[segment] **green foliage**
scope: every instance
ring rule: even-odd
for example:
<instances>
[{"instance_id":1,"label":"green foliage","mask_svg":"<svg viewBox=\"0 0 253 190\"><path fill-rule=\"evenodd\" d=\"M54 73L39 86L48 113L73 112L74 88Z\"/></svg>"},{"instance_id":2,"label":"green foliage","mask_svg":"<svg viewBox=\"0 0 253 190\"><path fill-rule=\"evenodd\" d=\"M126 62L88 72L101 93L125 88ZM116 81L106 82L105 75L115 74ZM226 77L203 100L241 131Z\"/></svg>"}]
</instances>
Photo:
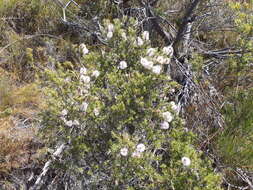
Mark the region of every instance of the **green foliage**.
<instances>
[{"instance_id":1,"label":"green foliage","mask_svg":"<svg viewBox=\"0 0 253 190\"><path fill-rule=\"evenodd\" d=\"M153 55L148 56L147 51L150 47L150 42L143 34L137 38L136 30L133 26L135 21L131 20L129 26L124 29L125 17L123 21L115 20L113 24L105 21L103 34L107 40L108 46L97 49L89 47L89 54L86 46L82 44L75 50L82 55L79 68L72 66L70 62L60 63L55 62L57 70L46 70L42 77L41 85L45 88L45 95L48 99L48 107L42 114L41 131L47 145L51 147L63 142L69 143L69 147L61 159L56 165L58 169L64 169L68 174L73 173L86 183L85 188L94 189L101 187L112 189L192 189L218 190L221 182L220 175L213 173L210 161L200 158L201 152L196 151L193 145L194 135L183 128L183 121L177 114L176 107L166 99L166 92L177 86L163 71L163 66L157 60L157 56L166 56L161 49L156 48ZM143 66L146 60L162 69L161 73L153 70L154 66ZM184 157L190 158L191 163L184 165L181 160Z\"/></svg>"},{"instance_id":2,"label":"green foliage","mask_svg":"<svg viewBox=\"0 0 253 190\"><path fill-rule=\"evenodd\" d=\"M230 8L234 11L236 16L235 23L237 30L237 38L235 46L243 52L240 54L231 55L227 61L223 70L220 74L223 73L225 80L219 82L222 88L226 89L223 92L226 97L226 103L223 109L223 113L225 120L225 127L216 137L214 141L214 151L220 159L221 163L225 168L226 177L232 183L241 185L240 181L238 181L238 175L232 172L239 168L243 169L246 171L252 171L253 164L252 153L252 142L253 133L252 129L253 119L253 98L252 81L253 77L252 73L253 53L253 44L251 39L253 30L253 26L252 3L231 3Z\"/></svg>"},{"instance_id":3,"label":"green foliage","mask_svg":"<svg viewBox=\"0 0 253 190\"><path fill-rule=\"evenodd\" d=\"M233 97L233 105L228 105L224 111L224 114L226 118L226 122L227 126L224 131L220 134L218 138L217 149L221 157L224 164L228 165L234 168L238 167L247 169L251 169L253 166L253 154L252 150L253 142L253 89L244 92L240 92Z\"/></svg>"},{"instance_id":4,"label":"green foliage","mask_svg":"<svg viewBox=\"0 0 253 190\"><path fill-rule=\"evenodd\" d=\"M52 26L56 23L53 22L58 18L56 17L59 12L57 7L52 3L47 3L46 1L32 0L10 0L8 1L4 0L0 0L0 17L4 20L3 24L7 25L11 22L12 29L19 33L23 33L30 34L35 32L35 31L39 32L43 32L44 31L49 30L48 27L54 27Z\"/></svg>"},{"instance_id":5,"label":"green foliage","mask_svg":"<svg viewBox=\"0 0 253 190\"><path fill-rule=\"evenodd\" d=\"M236 45L242 49L243 53L241 56L233 56L233 59L237 58L236 59L232 64L238 73L240 72L246 67L253 62L253 43L251 39L253 34L253 23L252 4L250 3L245 3L241 5L237 3L233 3L229 6L235 11L237 16L235 20L235 24L237 28L238 32L237 43Z\"/></svg>"}]
</instances>

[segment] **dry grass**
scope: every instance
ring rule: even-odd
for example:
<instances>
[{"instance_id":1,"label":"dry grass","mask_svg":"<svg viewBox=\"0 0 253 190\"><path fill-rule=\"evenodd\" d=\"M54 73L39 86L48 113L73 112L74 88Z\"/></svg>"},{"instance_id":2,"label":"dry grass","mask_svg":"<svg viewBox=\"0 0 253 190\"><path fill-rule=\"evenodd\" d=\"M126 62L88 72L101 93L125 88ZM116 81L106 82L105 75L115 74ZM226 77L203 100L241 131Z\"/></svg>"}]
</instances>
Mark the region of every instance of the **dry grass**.
<instances>
[{"instance_id":1,"label":"dry grass","mask_svg":"<svg viewBox=\"0 0 253 190\"><path fill-rule=\"evenodd\" d=\"M32 150L31 146L33 143L35 138L36 130L33 126L33 122L36 117L36 115L40 109L41 101L42 103L40 93L35 84L18 85L14 80L15 76L0 70L0 137L0 143L1 147L0 152L0 173L4 173L9 171L13 169L21 167L30 162L30 158L33 150Z\"/></svg>"},{"instance_id":2,"label":"dry grass","mask_svg":"<svg viewBox=\"0 0 253 190\"><path fill-rule=\"evenodd\" d=\"M32 141L35 134L35 131L32 129L18 129L13 126L15 126L11 118L6 118L4 119L0 119L1 124L0 127L0 143L1 147L0 154L0 173L4 173L10 171L11 169L18 168L25 165L25 164L29 163L30 159L31 150L29 150L29 146Z\"/></svg>"}]
</instances>

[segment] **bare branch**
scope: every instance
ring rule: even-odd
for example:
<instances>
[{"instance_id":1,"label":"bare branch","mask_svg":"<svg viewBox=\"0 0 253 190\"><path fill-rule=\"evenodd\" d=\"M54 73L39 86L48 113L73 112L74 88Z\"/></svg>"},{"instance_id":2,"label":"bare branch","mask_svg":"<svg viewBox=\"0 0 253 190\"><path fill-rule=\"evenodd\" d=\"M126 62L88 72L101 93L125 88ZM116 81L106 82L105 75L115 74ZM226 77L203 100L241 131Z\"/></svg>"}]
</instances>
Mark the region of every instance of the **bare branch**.
<instances>
[{"instance_id":1,"label":"bare branch","mask_svg":"<svg viewBox=\"0 0 253 190\"><path fill-rule=\"evenodd\" d=\"M43 181L42 182L44 175L45 177L50 167L55 160L58 159L63 152L66 147L66 144L61 144L56 150L53 154L52 157L52 159L48 160L45 164L43 168L41 173L37 179L34 185L29 189L32 190L36 190L42 185Z\"/></svg>"},{"instance_id":2,"label":"bare branch","mask_svg":"<svg viewBox=\"0 0 253 190\"><path fill-rule=\"evenodd\" d=\"M179 54L178 45L179 43L182 39L186 31L187 26L189 22L193 22L194 19L193 14L194 10L197 6L199 4L200 0L194 0L194 2L190 3L191 4L187 7L189 7L186 12L181 25L177 33L177 35L173 43L173 47L175 51L174 52L176 53L174 53L177 58Z\"/></svg>"}]
</instances>

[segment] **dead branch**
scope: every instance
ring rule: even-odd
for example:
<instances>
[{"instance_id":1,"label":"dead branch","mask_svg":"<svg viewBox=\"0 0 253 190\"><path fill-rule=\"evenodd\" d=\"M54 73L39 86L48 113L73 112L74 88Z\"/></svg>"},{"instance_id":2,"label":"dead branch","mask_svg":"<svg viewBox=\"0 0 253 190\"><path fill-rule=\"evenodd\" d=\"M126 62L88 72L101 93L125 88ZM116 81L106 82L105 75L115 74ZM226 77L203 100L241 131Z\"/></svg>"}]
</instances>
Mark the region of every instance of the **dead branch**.
<instances>
[{"instance_id":1,"label":"dead branch","mask_svg":"<svg viewBox=\"0 0 253 190\"><path fill-rule=\"evenodd\" d=\"M40 175L38 177L35 183L30 189L31 190L37 190L43 183L43 179L46 175L48 171L49 170L51 165L53 164L55 160L59 159L59 158L65 149L66 148L66 144L64 143L60 145L53 154L52 157L52 159L48 160L45 164Z\"/></svg>"}]
</instances>

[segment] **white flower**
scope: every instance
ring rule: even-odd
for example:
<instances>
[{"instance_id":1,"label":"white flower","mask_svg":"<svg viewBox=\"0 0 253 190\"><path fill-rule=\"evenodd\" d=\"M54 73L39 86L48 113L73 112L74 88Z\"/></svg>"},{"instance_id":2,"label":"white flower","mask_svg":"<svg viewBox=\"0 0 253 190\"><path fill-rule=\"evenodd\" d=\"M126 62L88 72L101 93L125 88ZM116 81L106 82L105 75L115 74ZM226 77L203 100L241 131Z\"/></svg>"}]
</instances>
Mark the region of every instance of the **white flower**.
<instances>
[{"instance_id":1,"label":"white flower","mask_svg":"<svg viewBox=\"0 0 253 190\"><path fill-rule=\"evenodd\" d=\"M87 102L83 102L80 107L80 110L84 112L86 112L86 111L88 107L88 103Z\"/></svg>"},{"instance_id":2,"label":"white flower","mask_svg":"<svg viewBox=\"0 0 253 190\"><path fill-rule=\"evenodd\" d=\"M166 111L168 112L165 112L162 114L165 121L170 122L173 120L173 116L170 112Z\"/></svg>"},{"instance_id":3,"label":"white flower","mask_svg":"<svg viewBox=\"0 0 253 190\"><path fill-rule=\"evenodd\" d=\"M69 127L71 127L73 124L72 120L68 120L70 121L66 121L65 124Z\"/></svg>"},{"instance_id":4,"label":"white flower","mask_svg":"<svg viewBox=\"0 0 253 190\"><path fill-rule=\"evenodd\" d=\"M154 66L152 68L152 72L156 74L160 74L162 69L163 68L159 65Z\"/></svg>"},{"instance_id":5,"label":"white flower","mask_svg":"<svg viewBox=\"0 0 253 190\"><path fill-rule=\"evenodd\" d=\"M170 91L171 93L175 93L176 90L173 88L174 89L170 89ZM170 80L171 80L171 78L167 79Z\"/></svg>"},{"instance_id":6,"label":"white flower","mask_svg":"<svg viewBox=\"0 0 253 190\"><path fill-rule=\"evenodd\" d=\"M89 83L90 81L90 77L85 75L81 75L80 80L81 78L81 81L85 83Z\"/></svg>"},{"instance_id":7,"label":"white flower","mask_svg":"<svg viewBox=\"0 0 253 190\"><path fill-rule=\"evenodd\" d=\"M163 121L161 124L160 128L165 130L168 129L170 128L168 127L170 127L168 122L167 121Z\"/></svg>"},{"instance_id":8,"label":"white flower","mask_svg":"<svg viewBox=\"0 0 253 190\"><path fill-rule=\"evenodd\" d=\"M61 116L66 116L68 114L68 110L64 109L63 109L61 113Z\"/></svg>"},{"instance_id":9,"label":"white flower","mask_svg":"<svg viewBox=\"0 0 253 190\"><path fill-rule=\"evenodd\" d=\"M122 31L121 36L124 40L127 40L127 37L125 32L123 32Z\"/></svg>"},{"instance_id":10,"label":"white flower","mask_svg":"<svg viewBox=\"0 0 253 190\"><path fill-rule=\"evenodd\" d=\"M95 116L98 116L100 112L99 111L96 107L93 111Z\"/></svg>"},{"instance_id":11,"label":"white flower","mask_svg":"<svg viewBox=\"0 0 253 190\"><path fill-rule=\"evenodd\" d=\"M60 118L65 124L67 121L65 117L60 117Z\"/></svg>"},{"instance_id":12,"label":"white flower","mask_svg":"<svg viewBox=\"0 0 253 190\"><path fill-rule=\"evenodd\" d=\"M156 59L156 61L160 63L161 64L165 64L166 62L166 58L165 58L162 56L158 56Z\"/></svg>"},{"instance_id":13,"label":"white flower","mask_svg":"<svg viewBox=\"0 0 253 190\"><path fill-rule=\"evenodd\" d=\"M142 34L142 38L146 41L150 40L149 39L149 32L148 31L144 31Z\"/></svg>"},{"instance_id":14,"label":"white flower","mask_svg":"<svg viewBox=\"0 0 253 190\"><path fill-rule=\"evenodd\" d=\"M154 55L156 51L156 49L154 48L149 48L147 51L147 55L151 57L154 56Z\"/></svg>"},{"instance_id":15,"label":"white flower","mask_svg":"<svg viewBox=\"0 0 253 190\"><path fill-rule=\"evenodd\" d=\"M145 67L147 69L152 69L153 65L153 62L148 60L149 59L143 58L141 58L141 61L140 61L144 68Z\"/></svg>"},{"instance_id":16,"label":"white flower","mask_svg":"<svg viewBox=\"0 0 253 190\"><path fill-rule=\"evenodd\" d=\"M83 75L87 73L87 69L85 67L81 67L83 68L80 68L80 74Z\"/></svg>"},{"instance_id":17,"label":"white flower","mask_svg":"<svg viewBox=\"0 0 253 190\"><path fill-rule=\"evenodd\" d=\"M126 61L121 61L119 64L119 68L123 70L123 69L127 68L127 64Z\"/></svg>"},{"instance_id":18,"label":"white flower","mask_svg":"<svg viewBox=\"0 0 253 190\"><path fill-rule=\"evenodd\" d=\"M191 164L191 160L187 157L183 157L181 160L183 165L185 166L189 166Z\"/></svg>"},{"instance_id":19,"label":"white flower","mask_svg":"<svg viewBox=\"0 0 253 190\"><path fill-rule=\"evenodd\" d=\"M87 94L89 92L88 89L83 88L83 89L80 90L80 94L83 95Z\"/></svg>"},{"instance_id":20,"label":"white flower","mask_svg":"<svg viewBox=\"0 0 253 190\"><path fill-rule=\"evenodd\" d=\"M107 38L110 39L113 37L113 32L111 31L110 30L107 34Z\"/></svg>"},{"instance_id":21,"label":"white flower","mask_svg":"<svg viewBox=\"0 0 253 190\"><path fill-rule=\"evenodd\" d=\"M128 154L128 149L127 148L124 148L120 149L120 154L123 156L127 156Z\"/></svg>"},{"instance_id":22,"label":"white flower","mask_svg":"<svg viewBox=\"0 0 253 190\"><path fill-rule=\"evenodd\" d=\"M176 103L172 101L171 103L170 101L171 108L176 112L180 111L179 110L179 107L175 104Z\"/></svg>"},{"instance_id":23,"label":"white flower","mask_svg":"<svg viewBox=\"0 0 253 190\"><path fill-rule=\"evenodd\" d=\"M83 55L85 55L89 53L89 51L86 46L86 45L82 43L81 45L80 43L80 47L82 51Z\"/></svg>"},{"instance_id":24,"label":"white flower","mask_svg":"<svg viewBox=\"0 0 253 190\"><path fill-rule=\"evenodd\" d=\"M139 152L144 152L145 150L145 145L141 143L142 144L138 144L136 148L136 151Z\"/></svg>"},{"instance_id":25,"label":"white flower","mask_svg":"<svg viewBox=\"0 0 253 190\"><path fill-rule=\"evenodd\" d=\"M73 125L79 125L80 124L78 120L74 120L73 123Z\"/></svg>"},{"instance_id":26,"label":"white flower","mask_svg":"<svg viewBox=\"0 0 253 190\"><path fill-rule=\"evenodd\" d=\"M141 156L140 152L136 151L135 150L132 154L132 157L138 158L142 157Z\"/></svg>"},{"instance_id":27,"label":"white flower","mask_svg":"<svg viewBox=\"0 0 253 190\"><path fill-rule=\"evenodd\" d=\"M97 78L100 74L101 73L97 70L95 70L94 72L93 70L92 76L96 77Z\"/></svg>"},{"instance_id":28,"label":"white flower","mask_svg":"<svg viewBox=\"0 0 253 190\"><path fill-rule=\"evenodd\" d=\"M172 46L166 46L168 47L164 47L162 51L167 55L171 57L172 56L174 51Z\"/></svg>"},{"instance_id":29,"label":"white flower","mask_svg":"<svg viewBox=\"0 0 253 190\"><path fill-rule=\"evenodd\" d=\"M144 44L143 40L139 37L137 37L137 44L138 46L142 46Z\"/></svg>"},{"instance_id":30,"label":"white flower","mask_svg":"<svg viewBox=\"0 0 253 190\"><path fill-rule=\"evenodd\" d=\"M107 27L108 27L108 31L110 32L114 32L114 25L110 23L109 23Z\"/></svg>"}]
</instances>

